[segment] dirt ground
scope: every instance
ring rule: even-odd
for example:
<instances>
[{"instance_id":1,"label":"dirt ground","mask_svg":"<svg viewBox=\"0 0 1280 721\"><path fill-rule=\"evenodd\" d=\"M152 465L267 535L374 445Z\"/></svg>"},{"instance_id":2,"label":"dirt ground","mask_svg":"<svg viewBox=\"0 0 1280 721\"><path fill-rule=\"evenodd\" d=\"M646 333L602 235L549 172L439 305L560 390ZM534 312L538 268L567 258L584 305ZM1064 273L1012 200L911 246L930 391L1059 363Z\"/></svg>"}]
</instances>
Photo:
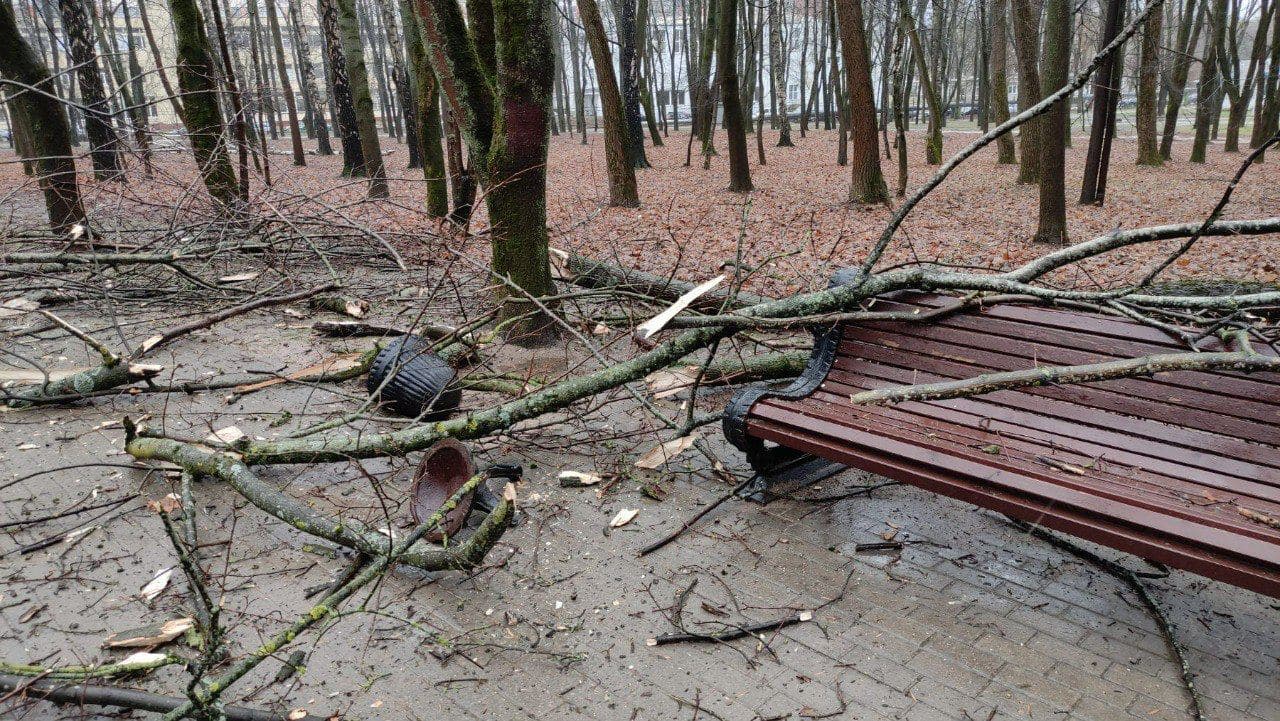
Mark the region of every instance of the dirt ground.
<instances>
[{"instance_id":1,"label":"dirt ground","mask_svg":"<svg viewBox=\"0 0 1280 721\"><path fill-rule=\"evenodd\" d=\"M346 606L341 619L296 644L308 654L303 674L273 683L292 646L235 686L236 703L360 719L951 719L1186 719L1188 704L1175 663L1155 623L1128 589L1106 574L1020 532L995 515L900 485L832 504L785 498L766 506L733 500L671 546L641 559L635 553L727 490L694 452L655 472L633 468L634 458L662 438L651 419L621 391L600 402L474 445L478 463L522 462L520 520L474 574L396 572ZM175 560L159 520L142 505L175 489L171 475L131 467L119 421L126 414L190 439L233 424L251 435L274 439L351 410L364 398L363 379L338 385L286 384L227 402L225 393L114 395L71 406L0 415L0 658L13 663L96 663L124 656L100 647L110 633L188 614L187 587L179 575L151 604L137 597L142 585ZM642 210L599 209L603 183L599 146L559 137L553 150L551 211L558 243L658 271L679 266L691 280L735 255L739 232L749 262L795 250L772 264L755 289L769 293L822 284L828 268L858 257L888 213L845 208L845 172L831 164L833 136L815 132L792 152L772 149L748 208L724 186L724 158L707 170L683 168L682 142L649 153L657 169L641 172ZM347 554L266 516L222 484L205 481L196 486L202 549L237 655L247 652L310 606L303 591L330 581L349 563ZM1149 583L1185 645L1210 719L1280 720L1280 605L1271 599L1179 572ZM985 154L926 203L905 234L922 259L996 266L1029 258L1035 196ZM339 352L367 349L373 339L325 340L310 331L312 321L338 317L297 304L259 311L184 338L158 354L165 380L299 368ZM1069 207L1075 239L1117 227L1199 219L1239 161L1217 153L1206 167L1179 163L1160 173L1129 168L1132 145L1119 143L1108 204L1104 209ZM401 528L415 455L401 459L273 468L263 473L287 493L335 514ZM426 303L413 291L440 271L439 245L427 240L400 248L416 267L410 276L370 267L341 269L375 303L374 320L407 324L418 318L456 321L479 283L462 273L452 296ZM59 313L88 329L136 344L189 309L159 296L124 308L86 301ZM1179 274L1277 281L1276 237L1206 242ZM755 641L649 646L646 640L672 630L671 608L692 582L685 623L770 621L810 611L812 618ZM30 319L0 318L5 347L61 369L93 362L82 343L58 334L8 335ZM1256 168L1239 190L1227 217L1273 215L1280 207L1280 174L1274 162ZM416 183L399 180L389 205L347 208L365 223L412 233ZM7 700L0 716L16 719L142 717L146 715ZM331 158L299 170L277 167L279 185L333 187ZM594 367L581 344L543 352L541 373ZM179 694L187 675L169 666L127 683L159 693ZM623 474L602 490L559 487L560 470ZM734 473L748 473L742 458L709 425L701 434ZM908 541L901 554L857 554L855 545L887 537ZM875 479L850 470L810 493L825 496ZM30 524L13 523L124 498L124 505ZM71 530L97 529L30 554L18 548ZM608 358L629 352L623 332L600 337ZM335 206L356 198L361 189L351 185L324 193ZM163 202L165 191L136 187L129 202ZM608 531L609 520L621 509L640 509L633 523ZM34 196L19 188L8 202L18 216ZM285 269L294 283L319 278L310 266ZM724 405L728 391L703 394L704 411ZM467 407L490 406L498 397L468 392ZM655 402L667 414L683 412L677 396ZM647 481L670 493L662 502L641 492ZM120 195L103 191L96 200L106 210ZM948 151L973 136L952 134Z\"/></svg>"}]
</instances>

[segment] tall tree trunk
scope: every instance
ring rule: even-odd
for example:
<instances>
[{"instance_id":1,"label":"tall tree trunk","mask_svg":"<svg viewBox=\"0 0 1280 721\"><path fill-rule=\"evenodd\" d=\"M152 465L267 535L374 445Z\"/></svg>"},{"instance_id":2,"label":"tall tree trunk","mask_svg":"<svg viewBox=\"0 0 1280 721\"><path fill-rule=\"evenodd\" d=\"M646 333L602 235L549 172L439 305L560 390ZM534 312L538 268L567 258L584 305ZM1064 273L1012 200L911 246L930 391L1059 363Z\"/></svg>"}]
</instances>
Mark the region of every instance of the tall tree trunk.
<instances>
[{"instance_id":1,"label":"tall tree trunk","mask_svg":"<svg viewBox=\"0 0 1280 721\"><path fill-rule=\"evenodd\" d=\"M779 134L778 147L792 147L791 130L787 104L788 93L787 82L787 59L784 53L782 37L782 17L781 0L769 0L768 5L769 25L771 93L778 106L779 112L778 128Z\"/></svg>"},{"instance_id":2,"label":"tall tree trunk","mask_svg":"<svg viewBox=\"0 0 1280 721\"><path fill-rule=\"evenodd\" d=\"M1278 12L1273 27L1267 71L1265 80L1262 84L1262 96L1261 109L1251 139L1251 147L1255 148L1259 147L1280 129L1280 12Z\"/></svg>"},{"instance_id":3,"label":"tall tree trunk","mask_svg":"<svg viewBox=\"0 0 1280 721\"><path fill-rule=\"evenodd\" d=\"M295 166L305 166L306 162L293 87L288 75L281 31L274 0L264 0L266 8L269 28L274 48L278 76L287 111L287 117L292 143L293 161Z\"/></svg>"},{"instance_id":4,"label":"tall tree trunk","mask_svg":"<svg viewBox=\"0 0 1280 721\"><path fill-rule=\"evenodd\" d=\"M623 100L616 81L611 57L601 15L596 0L578 0L578 9L597 76L597 85L604 117L604 139L606 163L608 172L610 205L617 207L639 207L639 202L634 167L627 154L625 146L627 131L623 108Z\"/></svg>"},{"instance_id":5,"label":"tall tree trunk","mask_svg":"<svg viewBox=\"0 0 1280 721\"><path fill-rule=\"evenodd\" d=\"M879 161L875 106L872 87L870 62L861 0L836 0L849 103L851 142L850 164L852 178L848 197L850 202L861 204L888 203L888 192Z\"/></svg>"},{"instance_id":6,"label":"tall tree trunk","mask_svg":"<svg viewBox=\"0 0 1280 721\"><path fill-rule=\"evenodd\" d=\"M152 57L156 73L166 96L177 118L181 120L183 113L181 102L170 80L165 61L162 55L154 34L146 8L146 0L138 0L137 5L139 17Z\"/></svg>"},{"instance_id":7,"label":"tall tree trunk","mask_svg":"<svg viewBox=\"0 0 1280 721\"><path fill-rule=\"evenodd\" d=\"M899 0L900 20L906 27L921 84L929 110L929 119L926 144L926 160L928 164L936 165L941 163L942 143L941 128L943 120L938 95L930 71L916 24L906 0Z\"/></svg>"},{"instance_id":8,"label":"tall tree trunk","mask_svg":"<svg viewBox=\"0 0 1280 721\"><path fill-rule=\"evenodd\" d=\"M23 92L9 100L11 133L16 136L19 128L31 147L24 157L30 157L33 174L42 190L50 226L59 235L67 234L76 224L87 225L78 187L68 120L60 102L53 96L35 92ZM14 10L9 0L0 0L0 76L45 91L52 86L47 68L19 31Z\"/></svg>"},{"instance_id":9,"label":"tall tree trunk","mask_svg":"<svg viewBox=\"0 0 1280 721\"><path fill-rule=\"evenodd\" d=\"M85 128L89 141L95 179L123 181L122 150L118 136L113 126L106 95L93 44L89 20L82 0L58 0L70 58L76 66L81 102L85 109Z\"/></svg>"},{"instance_id":10,"label":"tall tree trunk","mask_svg":"<svg viewBox=\"0 0 1280 721\"><path fill-rule=\"evenodd\" d=\"M997 125L1003 124L1010 118L1009 107L1007 68L1007 53L1009 29L1008 20L1009 0L992 0L991 25L991 56L990 60L991 90L990 94L992 118ZM1016 162L1014 142L1011 133L1006 133L997 138L998 164L1012 164Z\"/></svg>"},{"instance_id":11,"label":"tall tree trunk","mask_svg":"<svg viewBox=\"0 0 1280 721\"><path fill-rule=\"evenodd\" d=\"M1227 130L1224 142L1224 152L1239 152L1239 131L1246 116L1247 109L1252 99L1260 65L1265 60L1267 32L1275 14L1275 1L1262 0L1261 9L1251 49L1248 67L1243 82L1233 81L1224 85L1230 101ZM1230 45L1232 52L1230 62L1234 65L1238 65L1239 46L1233 39Z\"/></svg>"},{"instance_id":12,"label":"tall tree trunk","mask_svg":"<svg viewBox=\"0 0 1280 721\"><path fill-rule=\"evenodd\" d=\"M911 64L909 59L902 56L903 48L907 40L903 23L897 22L893 52L893 112L895 128L895 142L898 172L896 194L899 198L904 196L908 178L908 163L906 153L907 139L906 115L907 111L906 105L907 97L905 85L906 74Z\"/></svg>"},{"instance_id":13,"label":"tall tree trunk","mask_svg":"<svg viewBox=\"0 0 1280 721\"><path fill-rule=\"evenodd\" d=\"M1065 201L1065 139L1068 99L1064 98L1055 104L1044 117L1039 140L1042 151L1040 190L1039 222L1035 240L1042 243L1064 244L1067 240ZM1045 97L1067 84L1072 30L1070 0L1046 0L1046 38L1041 97Z\"/></svg>"},{"instance_id":14,"label":"tall tree trunk","mask_svg":"<svg viewBox=\"0 0 1280 721\"><path fill-rule=\"evenodd\" d=\"M337 110L337 128L344 159L342 175L354 177L366 175L364 154L352 98L348 67L338 20L337 0L318 0L318 10L328 64L330 96Z\"/></svg>"},{"instance_id":15,"label":"tall tree trunk","mask_svg":"<svg viewBox=\"0 0 1280 721\"><path fill-rule=\"evenodd\" d=\"M637 0L616 0L617 16L617 30L619 38L619 65L621 73L621 85L626 123L626 146L630 161L635 168L650 168L644 149L644 129L641 111L639 82L640 70L640 57L637 47L637 24L636 20Z\"/></svg>"},{"instance_id":16,"label":"tall tree trunk","mask_svg":"<svg viewBox=\"0 0 1280 721\"><path fill-rule=\"evenodd\" d=\"M218 89L214 79L213 51L206 33L204 19L194 0L167 0L176 37L177 73L178 85L184 99L184 120L198 170L211 197L224 208L234 208L239 198L236 177L230 161L227 138L218 104Z\"/></svg>"},{"instance_id":17,"label":"tall tree trunk","mask_svg":"<svg viewBox=\"0 0 1280 721\"><path fill-rule=\"evenodd\" d=\"M1040 10L1035 0L1011 0L1013 40L1019 68L1018 99L1018 108L1021 113L1039 102L1042 96L1038 65L1039 59L1038 43L1040 23ZM1044 123L1044 116L1024 123L1021 127L1020 165L1018 183L1039 183L1041 175L1041 160L1042 154L1039 141L1040 129Z\"/></svg>"},{"instance_id":18,"label":"tall tree trunk","mask_svg":"<svg viewBox=\"0 0 1280 721\"><path fill-rule=\"evenodd\" d=\"M720 0L720 19L718 45L720 50L718 63L719 69L718 77L721 90L727 143L729 148L730 176L729 190L733 192L749 192L753 189L750 173L742 104L740 94L737 66L736 38L737 34L737 0Z\"/></svg>"},{"instance_id":19,"label":"tall tree trunk","mask_svg":"<svg viewBox=\"0 0 1280 721\"><path fill-rule=\"evenodd\" d=\"M1116 111L1119 99L1123 67L1122 46L1105 57L1094 75L1093 110L1089 145L1086 157L1080 200L1081 204L1103 204L1112 141L1115 131ZM1108 0L1101 34L1098 41L1099 50L1105 48L1120 32L1123 20L1124 0ZM1051 93L1059 87L1045 82L1045 94Z\"/></svg>"},{"instance_id":20,"label":"tall tree trunk","mask_svg":"<svg viewBox=\"0 0 1280 721\"><path fill-rule=\"evenodd\" d=\"M314 69L311 60L311 51L305 27L302 22L299 0L289 0L288 8L293 34L293 38L298 50L300 74L303 94L312 110L312 124L317 142L317 154L323 156L334 155L330 140L329 126L324 117L323 104L318 93Z\"/></svg>"},{"instance_id":21,"label":"tall tree trunk","mask_svg":"<svg viewBox=\"0 0 1280 721\"><path fill-rule=\"evenodd\" d=\"M1162 33L1163 14L1158 11L1151 13L1143 24L1139 63L1136 116L1137 150L1137 164L1157 167L1164 163L1159 151L1157 133L1157 91L1160 75L1160 61L1159 50Z\"/></svg>"},{"instance_id":22,"label":"tall tree trunk","mask_svg":"<svg viewBox=\"0 0 1280 721\"><path fill-rule=\"evenodd\" d=\"M1198 43L1208 0L1188 0L1179 26L1177 43L1173 50L1172 66L1170 74L1169 93L1165 109L1165 115L1160 148L1161 157L1165 160L1171 159L1171 151L1181 106L1184 96L1192 59L1191 55Z\"/></svg>"},{"instance_id":23,"label":"tall tree trunk","mask_svg":"<svg viewBox=\"0 0 1280 721\"><path fill-rule=\"evenodd\" d=\"M127 0L121 0L120 4L125 26L127 59L129 76L125 81L131 89L130 115L135 129L135 137L144 165L146 176L151 177L152 170L151 161L152 154L150 132L147 113L149 106L145 97L144 76L138 57L137 43L135 37L132 19Z\"/></svg>"},{"instance_id":24,"label":"tall tree trunk","mask_svg":"<svg viewBox=\"0 0 1280 721\"><path fill-rule=\"evenodd\" d=\"M370 89L359 25L354 0L336 0L339 32L346 61L347 76L368 183L368 198L381 198L390 197L387 183Z\"/></svg>"},{"instance_id":25,"label":"tall tree trunk","mask_svg":"<svg viewBox=\"0 0 1280 721\"><path fill-rule=\"evenodd\" d=\"M1207 44L1198 85L1198 94L1196 106L1195 131L1190 161L1194 163L1205 163L1206 151L1214 119L1221 106L1222 97L1219 93L1219 64L1216 60L1225 42L1226 20L1228 5L1226 0L1213 0L1210 22L1211 35Z\"/></svg>"},{"instance_id":26,"label":"tall tree trunk","mask_svg":"<svg viewBox=\"0 0 1280 721\"><path fill-rule=\"evenodd\" d=\"M401 23L404 29L406 60L415 106L412 118L417 126L414 135L417 139L426 188L426 209L431 218L446 218L449 212L447 173L442 145L441 115L437 80L428 60L423 42L420 25L409 0L400 0Z\"/></svg>"}]
</instances>

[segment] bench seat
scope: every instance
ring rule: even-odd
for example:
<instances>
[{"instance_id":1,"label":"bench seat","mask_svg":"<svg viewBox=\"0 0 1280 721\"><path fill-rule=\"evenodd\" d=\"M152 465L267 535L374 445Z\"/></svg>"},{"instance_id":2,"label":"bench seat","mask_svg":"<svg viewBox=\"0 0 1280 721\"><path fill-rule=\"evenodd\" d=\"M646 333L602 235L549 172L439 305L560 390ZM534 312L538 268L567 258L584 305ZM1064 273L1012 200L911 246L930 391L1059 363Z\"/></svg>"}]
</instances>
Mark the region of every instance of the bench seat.
<instances>
[{"instance_id":1,"label":"bench seat","mask_svg":"<svg viewBox=\"0 0 1280 721\"><path fill-rule=\"evenodd\" d=\"M890 322L839 325L820 334L806 374L789 388L769 391L757 386L738 393L725 416L726 434L764 474L787 455L780 449L819 456L1172 566L1276 597L1280 596L1280 460L1280 373L1185 372L1076 385L1036 387L999 391L975 397L880 406L854 406L849 395L866 390L964 378L1043 365L1073 365L1187 350L1163 330L1115 317L1024 304L971 308L924 323ZM951 297L914 293L877 300L873 309L925 312L957 302ZM1222 350L1210 341L1202 350ZM1277 353L1258 343L1260 352Z\"/></svg>"}]
</instances>

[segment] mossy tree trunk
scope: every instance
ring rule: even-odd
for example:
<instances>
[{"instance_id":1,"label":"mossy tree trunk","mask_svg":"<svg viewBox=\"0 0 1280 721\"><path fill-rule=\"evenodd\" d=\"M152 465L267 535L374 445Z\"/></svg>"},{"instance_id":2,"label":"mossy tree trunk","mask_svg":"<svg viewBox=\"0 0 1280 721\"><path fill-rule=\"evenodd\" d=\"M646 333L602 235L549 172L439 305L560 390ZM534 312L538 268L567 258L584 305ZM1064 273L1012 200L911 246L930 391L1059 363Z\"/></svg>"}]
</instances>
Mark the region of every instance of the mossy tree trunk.
<instances>
[{"instance_id":1,"label":"mossy tree trunk","mask_svg":"<svg viewBox=\"0 0 1280 721\"><path fill-rule=\"evenodd\" d=\"M627 132L623 108L623 100L618 87L601 15L596 0L578 0L578 9L595 69L604 122L604 139L606 163L608 172L610 205L617 207L639 207L639 201L634 168L627 153L625 136Z\"/></svg>"},{"instance_id":2,"label":"mossy tree trunk","mask_svg":"<svg viewBox=\"0 0 1280 721\"><path fill-rule=\"evenodd\" d=\"M1162 33L1163 13L1158 11L1150 14L1144 23L1141 38L1138 78L1136 115L1137 153L1137 165L1160 166L1163 162L1159 149L1157 133L1157 95L1160 78L1160 59L1159 52Z\"/></svg>"},{"instance_id":3,"label":"mossy tree trunk","mask_svg":"<svg viewBox=\"0 0 1280 721\"><path fill-rule=\"evenodd\" d=\"M1042 96L1038 65L1039 59L1040 16L1038 5L1032 0L1011 0L1012 14L1013 43L1017 57L1019 78L1017 103L1019 112L1023 112L1039 102ZM1042 154L1040 147L1039 136L1043 120L1041 116L1022 125L1020 131L1020 162L1018 183L1038 183L1041 175L1040 161Z\"/></svg>"},{"instance_id":4,"label":"mossy tree trunk","mask_svg":"<svg viewBox=\"0 0 1280 721\"><path fill-rule=\"evenodd\" d=\"M292 83L288 75L281 28L274 0L265 0L269 28L274 49L279 80L286 107L292 145L293 161L295 166L305 166L306 162L299 122L296 102Z\"/></svg>"},{"instance_id":5,"label":"mossy tree trunk","mask_svg":"<svg viewBox=\"0 0 1280 721\"><path fill-rule=\"evenodd\" d=\"M1008 8L1010 0L993 0L991 20L990 77L990 95L992 119L997 126L1005 122L1011 117L1009 111L1007 50L1009 39ZM1016 164L1015 149L1011 132L997 138L998 158L997 162L1001 164Z\"/></svg>"},{"instance_id":6,"label":"mossy tree trunk","mask_svg":"<svg viewBox=\"0 0 1280 721\"><path fill-rule=\"evenodd\" d=\"M477 0L473 5L485 4L491 13L491 39L482 22L470 33L457 0L415 0L433 68L466 143L473 170L484 188L491 229L492 271L504 284L503 318L523 317L537 308L528 298L542 298L555 293L548 260L548 235L546 225L546 168L554 72L554 17L556 10L553 0ZM508 336L537 343L555 333L554 320L536 312L531 317L506 325ZM493 48L492 73L485 60L490 43ZM473 10L468 17L483 20L485 13Z\"/></svg>"},{"instance_id":7,"label":"mossy tree trunk","mask_svg":"<svg viewBox=\"0 0 1280 721\"><path fill-rule=\"evenodd\" d=\"M862 0L836 0L837 12L849 99L851 130L851 145L849 163L851 169L850 202L861 204L887 203L888 192L879 161L875 106L871 77L871 69L862 4Z\"/></svg>"},{"instance_id":8,"label":"mossy tree trunk","mask_svg":"<svg viewBox=\"0 0 1280 721\"><path fill-rule=\"evenodd\" d=\"M349 84L347 63L338 21L338 13L335 0L318 0L318 10L328 68L329 91L336 110L338 135L343 154L343 176L356 177L365 175L365 161Z\"/></svg>"},{"instance_id":9,"label":"mossy tree trunk","mask_svg":"<svg viewBox=\"0 0 1280 721\"><path fill-rule=\"evenodd\" d=\"M346 63L347 77L368 183L368 197L373 198L386 198L389 194L374 109L364 57L364 50L354 0L336 0L338 28Z\"/></svg>"},{"instance_id":10,"label":"mossy tree trunk","mask_svg":"<svg viewBox=\"0 0 1280 721\"><path fill-rule=\"evenodd\" d=\"M30 158L32 169L43 192L50 225L59 234L64 234L77 224L85 224L86 220L77 182L69 123L61 103L49 95L33 92L23 92L9 99L11 128L15 137L21 135L31 147L24 156ZM51 85L49 73L41 59L20 33L10 0L0 0L0 76L30 86L47 90Z\"/></svg>"},{"instance_id":11,"label":"mossy tree trunk","mask_svg":"<svg viewBox=\"0 0 1280 721\"><path fill-rule=\"evenodd\" d=\"M70 57L76 67L80 99L85 109L85 130L89 140L95 176L98 180L123 180L122 150L118 135L113 127L107 99L94 48L90 23L82 0L58 0Z\"/></svg>"},{"instance_id":12,"label":"mossy tree trunk","mask_svg":"<svg viewBox=\"0 0 1280 721\"><path fill-rule=\"evenodd\" d=\"M218 103L218 92L213 64L213 51L206 33L204 20L195 0L167 0L176 36L177 76L179 89L183 96L184 121L198 169L210 196L225 208L234 207L238 198L236 177L229 157L227 137Z\"/></svg>"},{"instance_id":13,"label":"mossy tree trunk","mask_svg":"<svg viewBox=\"0 0 1280 721\"><path fill-rule=\"evenodd\" d=\"M934 165L941 163L942 147L941 127L943 122L942 114L935 84L925 56L925 51L913 16L905 0L899 0L899 10L901 21L905 24L910 41L912 53L929 112L926 146L926 163Z\"/></svg>"},{"instance_id":14,"label":"mossy tree trunk","mask_svg":"<svg viewBox=\"0 0 1280 721\"><path fill-rule=\"evenodd\" d=\"M741 100L737 67L737 0L720 0L718 43L720 49L718 65L718 82L721 90L726 140L729 150L730 181L729 190L733 192L749 192L753 190L750 172L743 109Z\"/></svg>"},{"instance_id":15,"label":"mossy tree trunk","mask_svg":"<svg viewBox=\"0 0 1280 721\"><path fill-rule=\"evenodd\" d=\"M406 61L414 105L413 119L416 124L415 136L419 147L420 164L426 184L426 208L431 218L446 218L449 213L449 200L445 159L442 147L442 133L438 83L427 57L418 20L412 9L410 0L401 0L400 9L405 38Z\"/></svg>"}]
</instances>

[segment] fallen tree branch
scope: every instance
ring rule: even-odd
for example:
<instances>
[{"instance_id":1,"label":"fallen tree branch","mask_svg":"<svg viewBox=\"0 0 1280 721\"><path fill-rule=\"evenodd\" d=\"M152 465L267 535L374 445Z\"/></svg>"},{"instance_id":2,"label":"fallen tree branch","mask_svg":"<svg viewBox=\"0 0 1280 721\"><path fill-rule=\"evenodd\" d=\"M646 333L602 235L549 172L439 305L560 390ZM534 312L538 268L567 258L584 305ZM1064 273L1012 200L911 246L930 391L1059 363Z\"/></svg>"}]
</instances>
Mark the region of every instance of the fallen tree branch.
<instances>
[{"instance_id":1,"label":"fallen tree branch","mask_svg":"<svg viewBox=\"0 0 1280 721\"><path fill-rule=\"evenodd\" d=\"M170 665L185 663L186 659L173 655L164 655L160 657L142 661L111 663L95 665L77 665L54 667L26 664L13 664L0 662L0 680L6 676L35 678L55 680L86 680L134 674L152 670Z\"/></svg>"},{"instance_id":2,"label":"fallen tree branch","mask_svg":"<svg viewBox=\"0 0 1280 721\"><path fill-rule=\"evenodd\" d=\"M0 672L0 691L7 692L8 698L21 697L37 698L60 704L121 707L159 713L170 712L184 704L186 700L138 690L105 685L87 684L75 684L69 685L48 680L35 680ZM228 706L222 709L227 721L320 721L326 717L308 713L296 716L291 712L281 713L235 706Z\"/></svg>"},{"instance_id":3,"label":"fallen tree branch","mask_svg":"<svg viewBox=\"0 0 1280 721\"><path fill-rule=\"evenodd\" d=\"M636 270L624 268L578 254L554 251L558 260L563 264L563 280L584 288L621 290L648 296L660 301L674 301L696 288L698 284ZM701 310L717 311L724 307L739 308L768 302L773 299L754 294L725 288L708 291L692 302L691 307Z\"/></svg>"},{"instance_id":4,"label":"fallen tree branch","mask_svg":"<svg viewBox=\"0 0 1280 721\"><path fill-rule=\"evenodd\" d=\"M260 509L302 531L372 556L383 554L389 541L387 536L353 519L339 519L328 516L299 501L280 493L263 481L237 456L174 440L145 436L126 421L127 437L125 450L135 458L165 461L179 465L193 474L221 479ZM397 562L431 571L448 570L468 570L478 566L507 528L513 509L512 504L503 502L491 511L468 540L446 548L423 542L400 553Z\"/></svg>"},{"instance_id":5,"label":"fallen tree branch","mask_svg":"<svg viewBox=\"0 0 1280 721\"><path fill-rule=\"evenodd\" d=\"M1182 683L1190 699L1193 716L1198 721L1207 721L1200 695L1195 685L1195 676L1191 669L1185 650L1177 639L1172 625L1165 613L1142 582L1139 573L1101 556L1039 526L1016 519L1007 517L1011 524L1035 537L1045 541L1051 545L1092 563L1130 587L1139 597L1156 622L1169 648L1178 662Z\"/></svg>"},{"instance_id":6,"label":"fallen tree branch","mask_svg":"<svg viewBox=\"0 0 1280 721\"><path fill-rule=\"evenodd\" d=\"M856 405L878 405L911 401L939 400L967 396L975 396L1000 390L1056 384L1075 384L1155 374L1160 372L1226 370L1249 372L1264 370L1280 370L1280 357L1264 355L1250 349L1245 334L1239 333L1235 336L1242 347L1240 351L1158 354L1129 359L1071 366L1038 367L1024 370L989 373L965 379L870 390L852 394L849 400Z\"/></svg>"},{"instance_id":7,"label":"fallen tree branch","mask_svg":"<svg viewBox=\"0 0 1280 721\"><path fill-rule=\"evenodd\" d=\"M487 476L480 474L473 477L457 491L427 520L416 527L400 541L394 543L385 536L375 558L359 573L342 587L327 595L316 605L243 659L234 664L227 672L195 691L203 705L216 701L227 688L248 673L259 664L295 640L299 635L318 623L337 614L339 606L352 595L371 582L380 577L396 563L408 562L409 555L427 533L438 525L445 514L457 507L459 501L486 480ZM496 516L501 516L504 527L514 506L515 496L514 486L508 484L497 507L486 520L485 525ZM175 721L184 718L196 709L196 704L189 701L165 714L164 721Z\"/></svg>"}]
</instances>

